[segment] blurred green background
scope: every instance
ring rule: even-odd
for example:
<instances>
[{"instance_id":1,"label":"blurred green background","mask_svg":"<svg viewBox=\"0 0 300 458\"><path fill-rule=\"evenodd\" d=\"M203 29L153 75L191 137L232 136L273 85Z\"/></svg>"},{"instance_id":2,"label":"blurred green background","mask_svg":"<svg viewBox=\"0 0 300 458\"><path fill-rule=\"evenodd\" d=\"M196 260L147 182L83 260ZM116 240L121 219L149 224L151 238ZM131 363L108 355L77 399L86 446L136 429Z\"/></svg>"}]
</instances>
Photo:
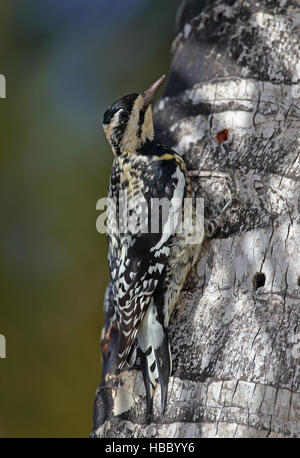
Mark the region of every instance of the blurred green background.
<instances>
[{"instance_id":1,"label":"blurred green background","mask_svg":"<svg viewBox=\"0 0 300 458\"><path fill-rule=\"evenodd\" d=\"M124 94L144 90L163 73L168 73L170 61L170 46L175 34L175 18L180 0L59 0L0 0L0 73L5 75L7 83L7 99L0 99L0 131L1 261L0 265L1 281L0 332L6 336L8 358L0 360L0 437L87 437L91 430L94 393L101 377L99 341L103 319L102 302L108 277L105 236L97 233L95 225L98 214L95 207L98 199L106 195L112 158L101 127L102 116L107 106Z\"/></svg>"}]
</instances>

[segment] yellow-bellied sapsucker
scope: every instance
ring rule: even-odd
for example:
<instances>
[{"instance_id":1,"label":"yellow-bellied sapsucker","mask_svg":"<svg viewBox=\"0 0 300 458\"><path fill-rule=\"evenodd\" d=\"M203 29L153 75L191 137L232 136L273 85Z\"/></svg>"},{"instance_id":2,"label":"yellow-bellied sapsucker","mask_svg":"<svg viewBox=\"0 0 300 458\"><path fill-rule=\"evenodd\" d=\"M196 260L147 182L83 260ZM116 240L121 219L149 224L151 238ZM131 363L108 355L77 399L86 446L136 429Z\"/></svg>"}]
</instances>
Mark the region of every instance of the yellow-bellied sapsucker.
<instances>
[{"instance_id":1,"label":"yellow-bellied sapsucker","mask_svg":"<svg viewBox=\"0 0 300 458\"><path fill-rule=\"evenodd\" d=\"M144 356L147 403L147 412L151 410L153 391L158 383L161 388L161 409L165 408L169 376L171 371L171 358L168 339L168 331L169 318L185 281L187 274L198 257L202 240L197 245L188 243L189 234L185 231L177 232L182 206L185 198L191 197L191 188L190 179L183 159L175 152L158 141L154 133L151 102L163 80L164 75L142 94L130 94L115 102L104 114L103 125L106 136L112 148L114 156L108 195L107 223L108 235L108 258L114 301L115 313L113 320L118 325L118 346L116 360L116 369L120 371L127 362L130 366L135 360L137 342ZM165 199L168 204L165 221L160 221L158 230L151 230L154 216L149 217L155 199ZM125 211L122 204L121 193L126 200ZM120 221L124 216L126 224L120 228ZM162 216L158 210L154 217Z\"/></svg>"}]
</instances>

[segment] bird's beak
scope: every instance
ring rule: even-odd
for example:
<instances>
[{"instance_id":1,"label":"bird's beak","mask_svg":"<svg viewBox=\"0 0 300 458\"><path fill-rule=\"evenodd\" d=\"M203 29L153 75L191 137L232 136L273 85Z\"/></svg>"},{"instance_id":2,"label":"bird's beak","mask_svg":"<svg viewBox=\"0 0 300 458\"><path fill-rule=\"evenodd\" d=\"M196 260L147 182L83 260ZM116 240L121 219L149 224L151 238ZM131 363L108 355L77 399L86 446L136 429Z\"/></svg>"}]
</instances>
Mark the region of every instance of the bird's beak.
<instances>
[{"instance_id":1,"label":"bird's beak","mask_svg":"<svg viewBox=\"0 0 300 458\"><path fill-rule=\"evenodd\" d=\"M167 75L162 75L159 79L150 86L150 88L143 92L144 102L145 107L151 103L154 96L160 87L164 80L166 76Z\"/></svg>"}]
</instances>

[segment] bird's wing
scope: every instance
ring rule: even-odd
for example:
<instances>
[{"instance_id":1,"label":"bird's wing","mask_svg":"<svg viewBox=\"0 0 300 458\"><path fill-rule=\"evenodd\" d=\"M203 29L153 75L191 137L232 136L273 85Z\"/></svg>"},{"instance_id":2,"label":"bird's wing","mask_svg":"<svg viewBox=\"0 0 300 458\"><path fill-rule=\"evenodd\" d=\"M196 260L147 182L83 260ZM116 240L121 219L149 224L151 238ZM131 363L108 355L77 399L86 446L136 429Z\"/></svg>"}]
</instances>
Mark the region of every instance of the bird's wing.
<instances>
[{"instance_id":1,"label":"bird's wing","mask_svg":"<svg viewBox=\"0 0 300 458\"><path fill-rule=\"evenodd\" d=\"M167 199L168 205L162 220L162 228L154 225L157 232L144 233L140 232L125 234L119 239L119 246L109 238L109 262L112 281L116 299L119 327L119 335L117 363L117 368L121 369L128 358L140 326L150 303L151 299L164 268L170 252L170 247L175 229L182 215L182 203L186 194L187 182L187 176L180 163L170 154L163 159L157 159L145 172L144 182L145 186L136 196L132 206L129 194L128 199L129 214L132 209L131 218L144 216L136 202L143 198L148 206L152 199ZM159 214L159 210L151 214L151 222Z\"/></svg>"}]
</instances>

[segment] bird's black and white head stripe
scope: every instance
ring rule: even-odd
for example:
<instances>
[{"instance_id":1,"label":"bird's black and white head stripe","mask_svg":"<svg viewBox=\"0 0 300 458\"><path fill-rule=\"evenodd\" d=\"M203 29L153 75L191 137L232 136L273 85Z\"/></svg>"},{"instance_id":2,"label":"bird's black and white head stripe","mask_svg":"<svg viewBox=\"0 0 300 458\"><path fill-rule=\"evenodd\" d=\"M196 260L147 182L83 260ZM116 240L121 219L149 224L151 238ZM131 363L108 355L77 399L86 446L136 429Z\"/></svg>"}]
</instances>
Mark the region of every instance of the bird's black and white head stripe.
<instances>
[{"instance_id":1,"label":"bird's black and white head stripe","mask_svg":"<svg viewBox=\"0 0 300 458\"><path fill-rule=\"evenodd\" d=\"M114 152L118 155L121 153L122 145L125 131L128 125L132 112L134 104L139 94L130 94L112 104L105 112L103 118L103 127L106 135L112 147Z\"/></svg>"},{"instance_id":2,"label":"bird's black and white head stripe","mask_svg":"<svg viewBox=\"0 0 300 458\"><path fill-rule=\"evenodd\" d=\"M164 79L164 76L158 80L147 90L140 94L135 93L124 96L109 107L104 114L103 121L103 126L106 136L112 147L114 154L118 156L124 152L131 153L135 153L146 141L154 139L154 134L151 104L152 99Z\"/></svg>"}]
</instances>

